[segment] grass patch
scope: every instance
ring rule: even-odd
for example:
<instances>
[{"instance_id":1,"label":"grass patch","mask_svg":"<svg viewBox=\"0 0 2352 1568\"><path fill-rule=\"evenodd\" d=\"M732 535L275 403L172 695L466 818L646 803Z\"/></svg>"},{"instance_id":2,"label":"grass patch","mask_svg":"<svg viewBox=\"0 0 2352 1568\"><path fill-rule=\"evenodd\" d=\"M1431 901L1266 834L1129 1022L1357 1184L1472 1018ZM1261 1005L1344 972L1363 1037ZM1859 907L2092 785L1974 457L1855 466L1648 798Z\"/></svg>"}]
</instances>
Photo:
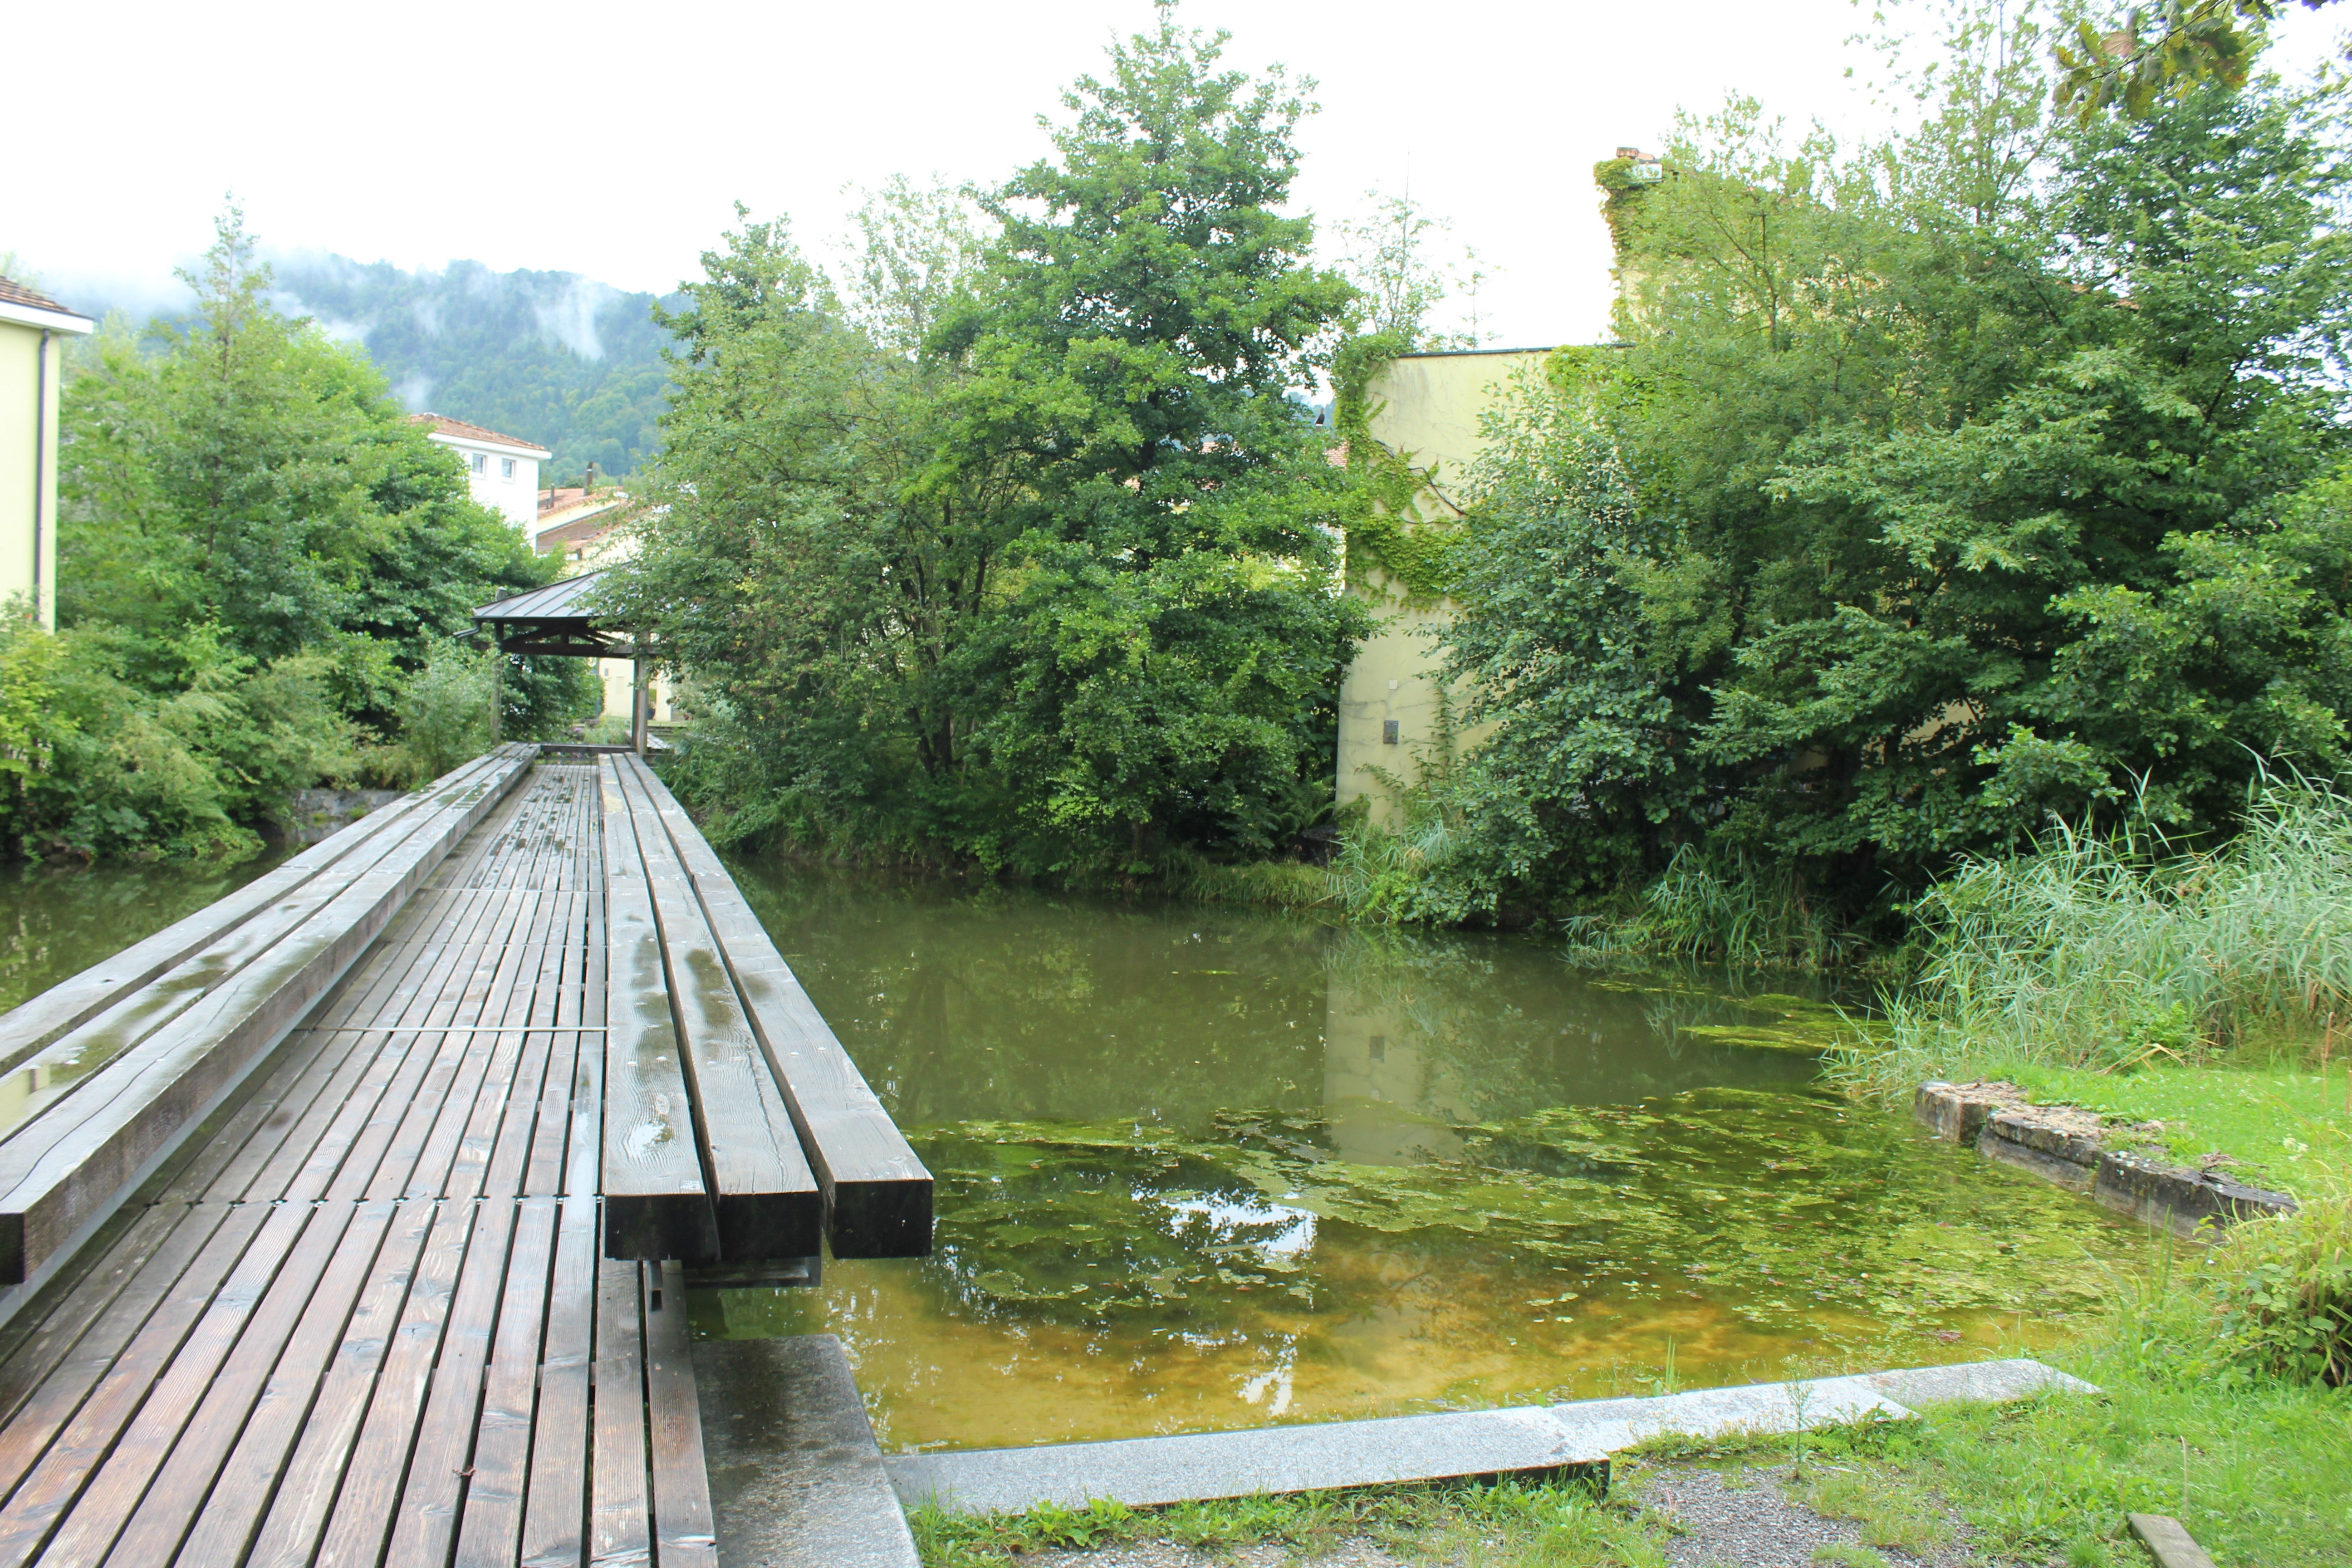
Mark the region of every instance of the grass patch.
<instances>
[{"instance_id":1,"label":"grass patch","mask_svg":"<svg viewBox=\"0 0 2352 1568\"><path fill-rule=\"evenodd\" d=\"M1168 872L1162 886L1171 896L1205 902L1303 910L1315 909L1339 910L1339 891L1330 870L1298 861L1268 861L1226 865L1192 857Z\"/></svg>"},{"instance_id":2,"label":"grass patch","mask_svg":"<svg viewBox=\"0 0 2352 1568\"><path fill-rule=\"evenodd\" d=\"M1188 1549L1213 1552L1271 1542L1310 1555L1350 1540L1370 1540L1409 1560L1457 1563L1486 1568L1664 1568L1664 1528L1634 1505L1601 1500L1581 1481L1536 1482L1507 1479L1492 1485L1462 1482L1255 1497L1138 1510L1099 1500L1082 1510L1046 1505L1021 1515L961 1515L926 1507L909 1517L919 1549L927 1568L981 1568L1041 1551L1164 1541Z\"/></svg>"},{"instance_id":3,"label":"grass patch","mask_svg":"<svg viewBox=\"0 0 2352 1568\"><path fill-rule=\"evenodd\" d=\"M2182 1164L2193 1164L2209 1153L2222 1153L2237 1163L2231 1174L2251 1183L2293 1192L2310 1184L2318 1172L2352 1168L2352 1058L2337 1057L2324 1072L2306 1065L2228 1062L2197 1068L2160 1067L2120 1075L2059 1066L2011 1063L2004 1072L2038 1103L2076 1105L2136 1123L2162 1121L2161 1152Z\"/></svg>"},{"instance_id":4,"label":"grass patch","mask_svg":"<svg viewBox=\"0 0 2352 1568\"><path fill-rule=\"evenodd\" d=\"M1812 1563L1831 1568L1886 1568L1886 1560L1878 1552L1866 1547L1836 1542L1817 1547L1811 1555Z\"/></svg>"},{"instance_id":5,"label":"grass patch","mask_svg":"<svg viewBox=\"0 0 2352 1568\"><path fill-rule=\"evenodd\" d=\"M1941 1543L1949 1534L1943 1510L1918 1487L1897 1484L1896 1474L1885 1468L1814 1465L1794 1489L1797 1500L1825 1518L1854 1521L1866 1546L1897 1548L1920 1556Z\"/></svg>"},{"instance_id":6,"label":"grass patch","mask_svg":"<svg viewBox=\"0 0 2352 1568\"><path fill-rule=\"evenodd\" d=\"M1852 1043L1836 1066L1849 1085L1895 1098L1928 1077L1983 1077L2020 1065L2122 1074L2154 1064L2202 1062L2222 1055L2323 1063L2352 1029L2352 796L2318 784L2270 783L2252 804L2243 831L2216 848L2182 850L2143 827L2108 837L2065 830L2029 853L1968 863L1921 898L1914 912L1930 940L1917 985L1884 999L1885 1028L1877 1038Z\"/></svg>"}]
</instances>

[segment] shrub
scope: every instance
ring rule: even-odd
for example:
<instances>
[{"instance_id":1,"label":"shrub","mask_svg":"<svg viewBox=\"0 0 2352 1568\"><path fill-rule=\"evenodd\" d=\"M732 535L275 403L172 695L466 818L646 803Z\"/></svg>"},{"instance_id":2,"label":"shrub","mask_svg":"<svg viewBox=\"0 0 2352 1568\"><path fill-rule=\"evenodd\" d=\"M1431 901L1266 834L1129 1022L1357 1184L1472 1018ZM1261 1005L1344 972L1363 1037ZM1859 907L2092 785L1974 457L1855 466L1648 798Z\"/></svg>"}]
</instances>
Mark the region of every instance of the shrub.
<instances>
[{"instance_id":1,"label":"shrub","mask_svg":"<svg viewBox=\"0 0 2352 1568\"><path fill-rule=\"evenodd\" d=\"M488 750L497 741L499 668L497 655L466 651L451 642L435 646L425 668L409 681L398 703L403 725L396 763L407 775L402 782L412 787L436 777Z\"/></svg>"},{"instance_id":2,"label":"shrub","mask_svg":"<svg viewBox=\"0 0 2352 1568\"><path fill-rule=\"evenodd\" d=\"M2256 1371L2292 1381L2342 1386L2352 1383L2352 1191L2341 1186L2291 1215L2244 1222L2231 1230L2213 1263L2220 1281L2220 1342L2231 1360Z\"/></svg>"}]
</instances>

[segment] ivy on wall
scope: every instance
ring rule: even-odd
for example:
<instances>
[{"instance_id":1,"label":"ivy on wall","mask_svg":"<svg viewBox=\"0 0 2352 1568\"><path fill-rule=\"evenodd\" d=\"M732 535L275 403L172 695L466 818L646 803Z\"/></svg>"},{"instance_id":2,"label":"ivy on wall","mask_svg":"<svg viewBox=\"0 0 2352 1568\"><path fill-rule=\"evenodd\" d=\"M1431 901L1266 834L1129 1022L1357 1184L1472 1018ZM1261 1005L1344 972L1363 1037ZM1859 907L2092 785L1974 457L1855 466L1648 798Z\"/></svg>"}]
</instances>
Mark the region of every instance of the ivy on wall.
<instances>
[{"instance_id":1,"label":"ivy on wall","mask_svg":"<svg viewBox=\"0 0 2352 1568\"><path fill-rule=\"evenodd\" d=\"M1452 580L1447 563L1457 529L1451 521L1423 520L1417 505L1426 478L1412 466L1411 453L1392 451L1370 435L1370 423L1383 405L1370 399L1369 386L1390 363L1412 349L1403 333L1385 332L1355 336L1340 347L1334 363L1334 427L1343 441L1347 468L1356 481L1348 511L1346 542L1347 576L1349 584L1401 600L1407 607L1429 607L1446 597ZM1376 570L1387 579L1385 584L1374 584L1370 574Z\"/></svg>"},{"instance_id":2,"label":"ivy on wall","mask_svg":"<svg viewBox=\"0 0 2352 1568\"><path fill-rule=\"evenodd\" d=\"M1393 451L1370 434L1370 422L1384 405L1370 397L1369 387L1390 363L1412 350L1401 333L1376 333L1355 337L1341 346L1334 361L1334 428L1342 438L1348 468L1356 480L1346 517L1347 577L1349 584L1412 608L1428 608L1448 598L1456 577L1449 562L1462 532L1459 521L1424 517L1418 503L1430 477L1414 467L1412 453ZM1612 346L1563 346L1548 356L1543 374L1562 390L1584 387L1600 373ZM1375 570L1386 580L1379 584L1370 580Z\"/></svg>"}]
</instances>

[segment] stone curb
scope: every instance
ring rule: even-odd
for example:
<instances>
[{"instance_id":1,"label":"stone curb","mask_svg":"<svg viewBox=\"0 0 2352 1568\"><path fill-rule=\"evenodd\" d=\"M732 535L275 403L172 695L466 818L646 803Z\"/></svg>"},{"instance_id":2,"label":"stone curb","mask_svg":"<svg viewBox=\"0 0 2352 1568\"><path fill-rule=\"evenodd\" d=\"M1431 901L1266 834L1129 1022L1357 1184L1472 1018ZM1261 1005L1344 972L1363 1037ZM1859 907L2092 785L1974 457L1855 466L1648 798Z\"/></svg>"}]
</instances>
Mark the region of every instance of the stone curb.
<instances>
[{"instance_id":1,"label":"stone curb","mask_svg":"<svg viewBox=\"0 0 2352 1568\"><path fill-rule=\"evenodd\" d=\"M890 1457L882 1461L902 1505L910 1510L928 1504L965 1512L1021 1512L1045 1502L1077 1508L1098 1497L1138 1507L1291 1491L1500 1476L1590 1475L1605 1486L1612 1454L1668 1434L1709 1438L1741 1433L1784 1433L1859 1419L1914 1419L1916 1405L1954 1400L2008 1400L2047 1389L2095 1394L2095 1387L2033 1361L2023 1359L1631 1398L1148 1438Z\"/></svg>"}]
</instances>

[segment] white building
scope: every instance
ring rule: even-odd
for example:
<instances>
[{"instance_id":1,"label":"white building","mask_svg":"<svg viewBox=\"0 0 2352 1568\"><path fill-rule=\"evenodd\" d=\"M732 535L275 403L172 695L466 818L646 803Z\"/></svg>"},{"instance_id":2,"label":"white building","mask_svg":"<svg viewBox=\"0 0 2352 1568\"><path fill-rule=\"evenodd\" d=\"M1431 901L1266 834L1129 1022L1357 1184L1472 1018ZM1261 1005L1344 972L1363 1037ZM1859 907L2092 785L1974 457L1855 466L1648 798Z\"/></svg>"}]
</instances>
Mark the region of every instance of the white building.
<instances>
[{"instance_id":1,"label":"white building","mask_svg":"<svg viewBox=\"0 0 2352 1568\"><path fill-rule=\"evenodd\" d=\"M540 465L552 454L521 439L430 412L411 416L411 422L430 426L430 439L456 449L467 467L470 492L476 500L501 513L520 531L530 537L538 527Z\"/></svg>"}]
</instances>

